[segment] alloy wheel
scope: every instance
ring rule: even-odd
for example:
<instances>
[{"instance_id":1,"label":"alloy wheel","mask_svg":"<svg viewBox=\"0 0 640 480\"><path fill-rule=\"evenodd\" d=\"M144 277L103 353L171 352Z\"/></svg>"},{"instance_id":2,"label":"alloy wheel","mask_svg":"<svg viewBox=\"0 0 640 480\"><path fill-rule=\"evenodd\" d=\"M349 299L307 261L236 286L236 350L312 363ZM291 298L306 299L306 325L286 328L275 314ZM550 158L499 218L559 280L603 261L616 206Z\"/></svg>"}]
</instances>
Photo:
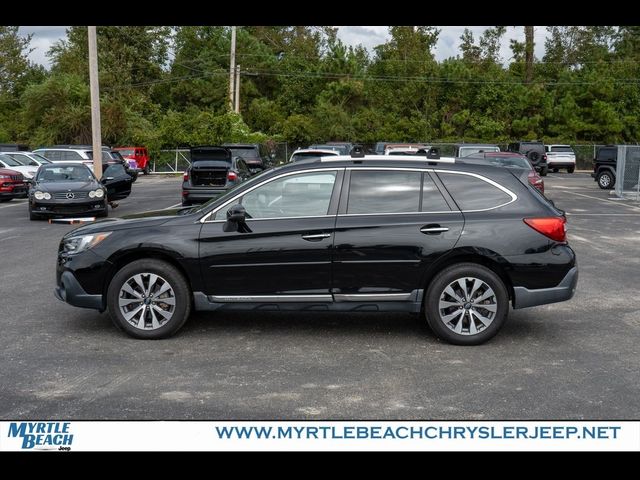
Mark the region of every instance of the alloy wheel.
<instances>
[{"instance_id":1,"label":"alloy wheel","mask_svg":"<svg viewBox=\"0 0 640 480\"><path fill-rule=\"evenodd\" d=\"M496 295L492 288L484 281L474 277L462 277L450 283L442 292L439 299L438 310L441 321L451 330L460 335L475 335L483 331L493 322L497 312L497 300Z\"/></svg>"},{"instance_id":2,"label":"alloy wheel","mask_svg":"<svg viewBox=\"0 0 640 480\"><path fill-rule=\"evenodd\" d=\"M172 318L176 305L175 293L169 282L162 277L152 273L139 273L126 280L119 291L118 300L118 306L125 320L134 327L143 330L155 330L163 326Z\"/></svg>"}]
</instances>

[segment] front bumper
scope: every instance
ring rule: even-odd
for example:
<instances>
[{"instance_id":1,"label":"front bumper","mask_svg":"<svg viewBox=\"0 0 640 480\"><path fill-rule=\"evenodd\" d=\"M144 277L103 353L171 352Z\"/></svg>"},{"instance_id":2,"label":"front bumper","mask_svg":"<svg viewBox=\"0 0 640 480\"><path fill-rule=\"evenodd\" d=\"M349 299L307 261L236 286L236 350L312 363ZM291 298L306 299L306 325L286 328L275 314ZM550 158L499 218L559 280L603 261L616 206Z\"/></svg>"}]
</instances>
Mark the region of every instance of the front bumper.
<instances>
[{"instance_id":1,"label":"front bumper","mask_svg":"<svg viewBox=\"0 0 640 480\"><path fill-rule=\"evenodd\" d=\"M25 184L12 184L6 185L7 184L0 186L0 198L26 198L28 193L28 186Z\"/></svg>"},{"instance_id":2,"label":"front bumper","mask_svg":"<svg viewBox=\"0 0 640 480\"><path fill-rule=\"evenodd\" d=\"M555 287L539 289L530 289L523 287L514 287L514 295L513 308L517 309L565 301L571 299L574 295L578 279L578 269L575 265L567 273L560 283Z\"/></svg>"},{"instance_id":3,"label":"front bumper","mask_svg":"<svg viewBox=\"0 0 640 480\"><path fill-rule=\"evenodd\" d=\"M82 287L73 274L69 271L63 271L58 281L58 286L54 289L54 294L56 298L73 306L84 308L96 309L102 312L105 308L103 302L103 297L99 294L88 294Z\"/></svg>"},{"instance_id":4,"label":"front bumper","mask_svg":"<svg viewBox=\"0 0 640 480\"><path fill-rule=\"evenodd\" d=\"M82 214L103 213L107 208L107 204L104 198L98 200L59 203L57 202L32 200L31 203L31 209L34 214Z\"/></svg>"}]
</instances>

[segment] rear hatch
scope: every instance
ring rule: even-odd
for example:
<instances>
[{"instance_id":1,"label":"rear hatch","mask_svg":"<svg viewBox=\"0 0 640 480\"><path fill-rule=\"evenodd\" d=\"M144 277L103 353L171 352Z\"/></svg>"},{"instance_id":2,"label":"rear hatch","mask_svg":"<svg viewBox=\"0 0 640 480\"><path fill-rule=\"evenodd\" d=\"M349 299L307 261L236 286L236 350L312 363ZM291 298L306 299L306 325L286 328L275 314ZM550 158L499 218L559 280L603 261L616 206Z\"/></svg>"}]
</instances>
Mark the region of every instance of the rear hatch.
<instances>
[{"instance_id":1,"label":"rear hatch","mask_svg":"<svg viewBox=\"0 0 640 480\"><path fill-rule=\"evenodd\" d=\"M548 161L575 161L575 153L571 147L560 147L552 146L547 154Z\"/></svg>"},{"instance_id":2,"label":"rear hatch","mask_svg":"<svg viewBox=\"0 0 640 480\"><path fill-rule=\"evenodd\" d=\"M232 158L231 153L227 148L217 147L194 147L190 150L192 164L190 170L190 175L192 186L209 187L225 187L227 180L227 176L232 164Z\"/></svg>"}]
</instances>

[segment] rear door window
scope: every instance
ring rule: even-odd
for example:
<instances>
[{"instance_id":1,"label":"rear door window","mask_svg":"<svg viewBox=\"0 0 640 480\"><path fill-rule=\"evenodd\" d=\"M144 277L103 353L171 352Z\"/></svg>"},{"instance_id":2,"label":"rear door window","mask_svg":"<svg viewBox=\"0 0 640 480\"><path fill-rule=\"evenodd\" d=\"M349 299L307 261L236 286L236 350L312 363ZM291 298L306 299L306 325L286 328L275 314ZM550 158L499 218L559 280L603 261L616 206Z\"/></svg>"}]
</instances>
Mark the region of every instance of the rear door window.
<instances>
[{"instance_id":1,"label":"rear door window","mask_svg":"<svg viewBox=\"0 0 640 480\"><path fill-rule=\"evenodd\" d=\"M82 160L82 158L80 154L74 151L66 151L62 152L58 152L60 153L60 158L65 161L73 161Z\"/></svg>"},{"instance_id":2,"label":"rear door window","mask_svg":"<svg viewBox=\"0 0 640 480\"><path fill-rule=\"evenodd\" d=\"M422 173L411 171L384 171L352 170L351 175L347 210L347 214L367 214L420 212L419 207Z\"/></svg>"},{"instance_id":3,"label":"rear door window","mask_svg":"<svg viewBox=\"0 0 640 480\"><path fill-rule=\"evenodd\" d=\"M511 202L512 197L504 191L499 188L480 178L470 175L458 173L445 173L439 172L438 175L460 209L464 211L483 210L494 208L504 205Z\"/></svg>"}]
</instances>

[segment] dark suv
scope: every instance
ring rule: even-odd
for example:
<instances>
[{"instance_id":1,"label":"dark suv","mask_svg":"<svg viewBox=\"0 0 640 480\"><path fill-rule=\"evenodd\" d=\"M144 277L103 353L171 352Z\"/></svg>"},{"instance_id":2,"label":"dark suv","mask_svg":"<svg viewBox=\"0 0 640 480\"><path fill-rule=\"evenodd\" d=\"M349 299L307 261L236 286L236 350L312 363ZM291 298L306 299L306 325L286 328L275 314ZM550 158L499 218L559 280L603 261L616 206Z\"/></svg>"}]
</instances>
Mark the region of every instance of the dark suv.
<instances>
[{"instance_id":1,"label":"dark suv","mask_svg":"<svg viewBox=\"0 0 640 480\"><path fill-rule=\"evenodd\" d=\"M537 141L521 141L509 144L507 150L525 155L529 160L536 171L540 173L541 176L546 176L548 172L547 157L543 142Z\"/></svg>"},{"instance_id":2,"label":"dark suv","mask_svg":"<svg viewBox=\"0 0 640 480\"><path fill-rule=\"evenodd\" d=\"M182 196L182 206L189 206L195 203L203 203L223 194L229 189L249 178L251 173L243 158L233 155L229 148L218 146L200 146L190 148L191 164L183 175Z\"/></svg>"},{"instance_id":3,"label":"dark suv","mask_svg":"<svg viewBox=\"0 0 640 480\"><path fill-rule=\"evenodd\" d=\"M610 189L614 188L616 179L617 153L618 149L616 145L606 145L597 149L595 158L594 159L593 173L591 175L601 189Z\"/></svg>"},{"instance_id":4,"label":"dark suv","mask_svg":"<svg viewBox=\"0 0 640 480\"><path fill-rule=\"evenodd\" d=\"M245 162L251 173L257 173L267 168L270 164L270 159L266 147L261 144L244 144L229 143L220 145L229 149L233 157L241 157Z\"/></svg>"},{"instance_id":5,"label":"dark suv","mask_svg":"<svg viewBox=\"0 0 640 480\"><path fill-rule=\"evenodd\" d=\"M455 344L476 345L493 337L506 321L510 303L519 308L564 301L574 296L578 275L575 254L567 243L564 214L511 169L396 156L390 159L338 156L315 161L291 163L266 171L200 208L161 210L85 225L66 234L59 245L56 297L75 306L108 311L115 324L134 337L147 339L167 337L179 331L193 310L404 311L422 315L438 337Z\"/></svg>"}]
</instances>

